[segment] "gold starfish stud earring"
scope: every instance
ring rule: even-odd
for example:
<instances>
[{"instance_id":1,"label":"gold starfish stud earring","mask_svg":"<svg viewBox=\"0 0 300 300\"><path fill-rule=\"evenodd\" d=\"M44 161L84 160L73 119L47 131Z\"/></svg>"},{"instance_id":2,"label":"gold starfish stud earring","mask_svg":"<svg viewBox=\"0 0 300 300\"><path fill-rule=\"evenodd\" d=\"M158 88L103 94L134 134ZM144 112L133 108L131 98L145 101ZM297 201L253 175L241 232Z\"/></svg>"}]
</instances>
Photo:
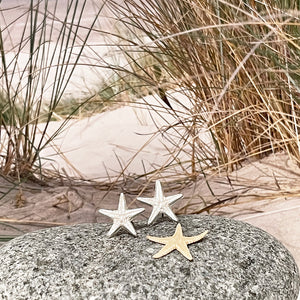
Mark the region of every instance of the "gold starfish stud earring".
<instances>
[{"instance_id":1,"label":"gold starfish stud earring","mask_svg":"<svg viewBox=\"0 0 300 300\"><path fill-rule=\"evenodd\" d=\"M169 237L159 237L147 236L148 239L155 242L160 243L165 245L160 251L153 256L153 258L159 258L166 255L176 249L183 255L188 259L191 260L193 259L191 254L187 246L189 244L191 244L201 240L209 232L207 231L204 232L199 235L190 237L184 237L182 232L182 228L180 223L178 223L174 235Z\"/></svg>"}]
</instances>

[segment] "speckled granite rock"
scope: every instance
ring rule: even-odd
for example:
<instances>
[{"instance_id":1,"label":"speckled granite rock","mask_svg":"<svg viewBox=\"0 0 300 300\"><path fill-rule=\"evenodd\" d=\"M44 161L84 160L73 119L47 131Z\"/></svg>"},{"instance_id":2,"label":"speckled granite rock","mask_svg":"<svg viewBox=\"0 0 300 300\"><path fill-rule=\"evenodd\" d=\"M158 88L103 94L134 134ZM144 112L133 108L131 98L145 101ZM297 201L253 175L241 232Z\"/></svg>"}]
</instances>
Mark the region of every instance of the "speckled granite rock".
<instances>
[{"instance_id":1,"label":"speckled granite rock","mask_svg":"<svg viewBox=\"0 0 300 300\"><path fill-rule=\"evenodd\" d=\"M15 239L0 248L0 299L52 299L73 299L214 299L257 299L297 300L299 289L299 274L296 264L289 252L275 239L263 231L244 223L218 217L198 216L186 216L179 219L185 236L197 235L208 228L209 234L199 242L188 246L194 259L190 261L183 257L177 250L160 259L153 259L152 255L159 251L162 246L146 239L146 235L159 236L169 236L174 234L176 222L162 220L150 227L146 227L146 222L136 223L137 238L123 232L112 238L105 237L110 225L90 224L60 227L34 232Z\"/></svg>"}]
</instances>

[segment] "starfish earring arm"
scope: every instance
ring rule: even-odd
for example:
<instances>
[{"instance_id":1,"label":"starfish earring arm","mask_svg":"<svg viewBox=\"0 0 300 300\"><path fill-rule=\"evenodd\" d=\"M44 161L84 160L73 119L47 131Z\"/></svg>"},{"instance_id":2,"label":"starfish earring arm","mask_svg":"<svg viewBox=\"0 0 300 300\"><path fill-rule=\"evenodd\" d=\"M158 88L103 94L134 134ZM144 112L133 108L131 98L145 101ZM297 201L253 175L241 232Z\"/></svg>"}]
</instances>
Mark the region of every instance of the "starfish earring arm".
<instances>
[{"instance_id":1,"label":"starfish earring arm","mask_svg":"<svg viewBox=\"0 0 300 300\"><path fill-rule=\"evenodd\" d=\"M117 216L117 211L113 211L104 209L100 209L99 212L104 215L109 216L107 217L113 218Z\"/></svg>"},{"instance_id":2,"label":"starfish earring arm","mask_svg":"<svg viewBox=\"0 0 300 300\"><path fill-rule=\"evenodd\" d=\"M170 241L170 237L161 237L147 236L147 239L152 240L150 241L156 242L161 244L165 244L168 243L169 239Z\"/></svg>"},{"instance_id":3,"label":"starfish earring arm","mask_svg":"<svg viewBox=\"0 0 300 300\"><path fill-rule=\"evenodd\" d=\"M157 253L152 257L155 258L159 258L164 256L168 254L174 250L175 249L176 249L174 245L167 245L165 246Z\"/></svg>"},{"instance_id":4,"label":"starfish earring arm","mask_svg":"<svg viewBox=\"0 0 300 300\"><path fill-rule=\"evenodd\" d=\"M154 204L153 203L153 198L149 198L137 197L137 200L147 204L150 205Z\"/></svg>"},{"instance_id":5,"label":"starfish earring arm","mask_svg":"<svg viewBox=\"0 0 300 300\"><path fill-rule=\"evenodd\" d=\"M120 229L120 225L116 223L113 223L113 224L110 229L108 233L107 232L107 236L111 237L112 236Z\"/></svg>"},{"instance_id":6,"label":"starfish earring arm","mask_svg":"<svg viewBox=\"0 0 300 300\"><path fill-rule=\"evenodd\" d=\"M176 216L172 210L168 207L166 207L166 208L162 210L162 213L166 214L168 217L177 222L178 220L177 216Z\"/></svg>"},{"instance_id":7,"label":"starfish earring arm","mask_svg":"<svg viewBox=\"0 0 300 300\"><path fill-rule=\"evenodd\" d=\"M169 204L171 204L176 201L182 198L184 196L181 194L175 194L177 195L167 196L166 199Z\"/></svg>"},{"instance_id":8,"label":"starfish earring arm","mask_svg":"<svg viewBox=\"0 0 300 300\"><path fill-rule=\"evenodd\" d=\"M154 207L152 211L148 220L148 225L149 225L155 221L158 217L160 211L159 209Z\"/></svg>"},{"instance_id":9,"label":"starfish earring arm","mask_svg":"<svg viewBox=\"0 0 300 300\"><path fill-rule=\"evenodd\" d=\"M184 237L184 239L187 244L191 244L196 242L199 241L205 237L208 232L208 230L206 230L206 231L202 233L199 235L191 237Z\"/></svg>"},{"instance_id":10,"label":"starfish earring arm","mask_svg":"<svg viewBox=\"0 0 300 300\"><path fill-rule=\"evenodd\" d=\"M171 205L184 196L181 194L170 196L165 197L162 188L161 184L159 180L158 179L155 183L155 195L153 198L149 198L137 197L137 200L145 203L154 207L151 214L148 220L148 226L152 223L159 217L161 213L165 214L170 218L175 221L179 221L178 220L176 216L171 209L170 206Z\"/></svg>"},{"instance_id":11,"label":"starfish earring arm","mask_svg":"<svg viewBox=\"0 0 300 300\"><path fill-rule=\"evenodd\" d=\"M177 245L176 249L183 255L188 259L191 260L193 260L193 258L187 246L187 244L179 244L181 245Z\"/></svg>"},{"instance_id":12,"label":"starfish earring arm","mask_svg":"<svg viewBox=\"0 0 300 300\"><path fill-rule=\"evenodd\" d=\"M127 221L124 225L124 226L132 235L136 236L136 232L131 222L129 221Z\"/></svg>"}]
</instances>

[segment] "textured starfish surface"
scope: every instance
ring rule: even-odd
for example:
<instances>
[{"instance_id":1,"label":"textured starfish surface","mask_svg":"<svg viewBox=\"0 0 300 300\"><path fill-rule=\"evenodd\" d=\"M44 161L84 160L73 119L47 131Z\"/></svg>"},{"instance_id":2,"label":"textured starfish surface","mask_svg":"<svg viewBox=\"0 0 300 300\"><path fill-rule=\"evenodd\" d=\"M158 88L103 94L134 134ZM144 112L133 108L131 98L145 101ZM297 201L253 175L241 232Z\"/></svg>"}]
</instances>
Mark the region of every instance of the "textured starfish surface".
<instances>
[{"instance_id":1,"label":"textured starfish surface","mask_svg":"<svg viewBox=\"0 0 300 300\"><path fill-rule=\"evenodd\" d=\"M170 196L165 197L162 188L161 184L159 180L157 180L155 184L155 196L152 198L147 198L139 197L136 199L147 204L153 206L153 209L150 216L148 220L148 226L152 223L158 218L161 213L165 214L170 218L175 221L179 221L178 220L176 216L173 212L170 207L170 205L175 203L175 202L183 197L183 195L181 194Z\"/></svg>"},{"instance_id":2,"label":"textured starfish surface","mask_svg":"<svg viewBox=\"0 0 300 300\"><path fill-rule=\"evenodd\" d=\"M159 237L147 236L148 239L155 242L160 243L165 245L160 251L153 256L153 258L159 258L166 255L172 251L176 249L188 259L191 260L193 259L191 254L187 246L189 244L199 241L204 238L204 236L209 232L207 231L204 232L199 235L190 237L185 237L183 236L181 224L178 223L176 230L173 236L167 237Z\"/></svg>"},{"instance_id":3,"label":"textured starfish surface","mask_svg":"<svg viewBox=\"0 0 300 300\"><path fill-rule=\"evenodd\" d=\"M106 234L110 237L114 235L122 227L128 230L132 235L136 236L136 232L131 222L131 219L145 210L144 208L131 209L127 209L127 207L125 197L123 193L121 193L120 196L119 201L118 210L112 210L100 209L99 212L113 219L113 224L108 233Z\"/></svg>"}]
</instances>

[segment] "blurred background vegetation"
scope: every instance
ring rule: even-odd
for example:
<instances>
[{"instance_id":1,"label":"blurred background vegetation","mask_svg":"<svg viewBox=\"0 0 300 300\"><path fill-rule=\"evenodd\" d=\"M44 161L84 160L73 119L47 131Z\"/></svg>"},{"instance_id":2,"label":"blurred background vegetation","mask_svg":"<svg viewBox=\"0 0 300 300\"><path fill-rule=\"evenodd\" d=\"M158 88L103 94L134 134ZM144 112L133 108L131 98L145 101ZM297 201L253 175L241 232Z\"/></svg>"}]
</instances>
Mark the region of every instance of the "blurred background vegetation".
<instances>
[{"instance_id":1,"label":"blurred background vegetation","mask_svg":"<svg viewBox=\"0 0 300 300\"><path fill-rule=\"evenodd\" d=\"M66 1L65 16L62 20L57 17L58 2L46 0L32 1L22 16L26 21L18 43L7 47L11 29L19 20L5 21L9 11L2 9L0 43L1 62L0 113L1 136L0 165L2 175L22 178L34 175L42 178L43 172L40 162L40 153L61 131L71 118L86 117L104 110L112 104L131 102L150 94L158 94L166 106L143 105L163 117L162 110L172 115L175 121L157 130L174 146L168 148L172 160L157 169L161 170L175 164L179 165L184 175L194 180L209 170L232 170L239 166L245 159L262 157L270 153L285 151L300 163L299 118L299 60L300 54L299 31L299 0L271 0L262 2L253 0L213 1L191 0L143 0L105 1L95 9L95 15L88 29L82 25L82 17L87 1L72 0ZM102 57L93 66L110 72L111 76L104 81L99 78L99 89L93 95L80 99L64 97L65 90L84 50L90 48L89 37L92 33L102 34L117 50L115 55L122 58L122 64L118 58L115 63ZM104 7L108 11L114 23L114 31L107 32L95 26ZM62 120L61 127L49 137L47 133L48 123L54 120ZM28 51L25 68L19 69L19 60L25 47ZM188 98L188 102L171 96L170 91L180 92ZM50 68L54 74L55 81L48 87ZM201 138L204 131L210 135L211 144ZM179 153L185 153L186 161L179 160ZM13 85L16 75L20 80L19 84ZM43 130L38 129L40 122L44 123ZM46 88L50 97L45 101ZM48 44L50 40L53 44L51 51ZM78 33L85 29L84 35ZM7 55L14 52L13 57Z\"/></svg>"},{"instance_id":2,"label":"blurred background vegetation","mask_svg":"<svg viewBox=\"0 0 300 300\"><path fill-rule=\"evenodd\" d=\"M130 40L125 36L121 36L128 44L122 49L131 67L128 73L140 79L152 89L163 90L176 89L189 96L188 110L185 109L186 103L180 103L180 99L173 99L182 109L170 111L178 117L178 122L169 126L176 127L176 134L168 137L174 141L174 147L169 153L184 151L190 155L190 160L182 164L190 177L196 177L206 169L211 167L233 169L246 159L253 157L259 158L278 151L286 151L300 162L299 120L299 1L222 1L172 1L162 0L132 1L128 0L121 6L117 2L109 1L112 11L120 19L123 26L135 36ZM216 152L201 141L203 127L210 133ZM136 57L138 52L143 59L150 57L152 61L152 73ZM169 128L164 133L167 137Z\"/></svg>"}]
</instances>

